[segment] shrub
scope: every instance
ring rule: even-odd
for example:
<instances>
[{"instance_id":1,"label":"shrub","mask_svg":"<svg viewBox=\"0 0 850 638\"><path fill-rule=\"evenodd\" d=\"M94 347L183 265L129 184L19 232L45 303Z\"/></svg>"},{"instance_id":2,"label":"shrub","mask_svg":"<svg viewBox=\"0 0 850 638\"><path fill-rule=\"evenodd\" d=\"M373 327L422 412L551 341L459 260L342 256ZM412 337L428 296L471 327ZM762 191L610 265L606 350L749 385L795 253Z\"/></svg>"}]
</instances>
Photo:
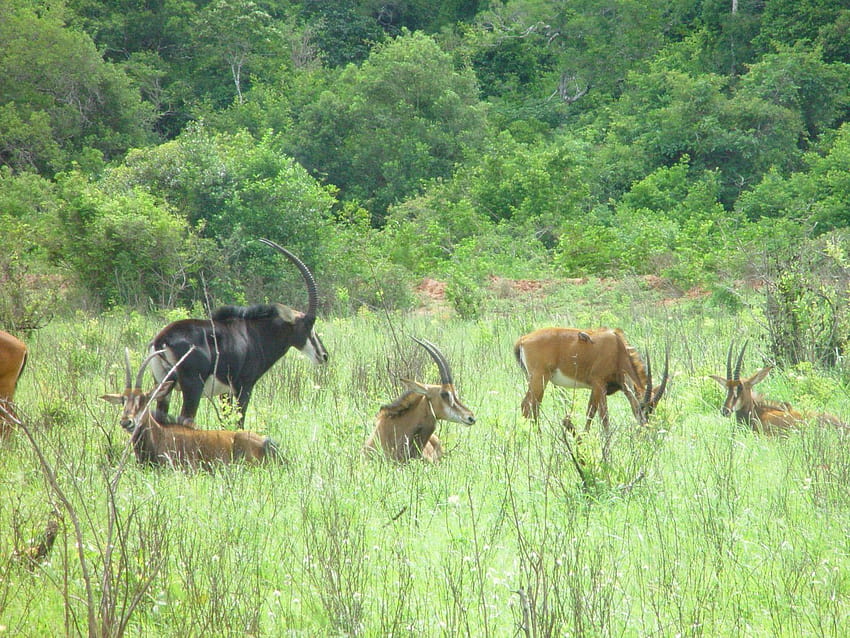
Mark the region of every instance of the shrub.
<instances>
[{"instance_id":1,"label":"shrub","mask_svg":"<svg viewBox=\"0 0 850 638\"><path fill-rule=\"evenodd\" d=\"M768 332L772 354L778 361L795 364L805 361L827 365L835 365L850 343L850 256L847 249L848 233L833 233L772 256L768 262L768 271L765 280L765 313L768 323Z\"/></svg>"}]
</instances>

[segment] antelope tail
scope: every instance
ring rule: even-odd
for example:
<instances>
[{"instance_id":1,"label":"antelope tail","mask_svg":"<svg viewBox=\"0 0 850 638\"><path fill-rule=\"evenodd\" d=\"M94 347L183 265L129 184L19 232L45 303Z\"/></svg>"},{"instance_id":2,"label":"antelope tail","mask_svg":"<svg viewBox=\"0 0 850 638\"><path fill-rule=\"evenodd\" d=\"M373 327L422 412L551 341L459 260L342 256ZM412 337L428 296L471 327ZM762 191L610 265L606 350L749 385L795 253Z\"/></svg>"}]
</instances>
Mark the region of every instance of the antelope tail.
<instances>
[{"instance_id":1,"label":"antelope tail","mask_svg":"<svg viewBox=\"0 0 850 638\"><path fill-rule=\"evenodd\" d=\"M514 348L514 353L518 364L522 370L525 375L528 376L528 372L524 357L523 349L521 344L517 343Z\"/></svg>"}]
</instances>

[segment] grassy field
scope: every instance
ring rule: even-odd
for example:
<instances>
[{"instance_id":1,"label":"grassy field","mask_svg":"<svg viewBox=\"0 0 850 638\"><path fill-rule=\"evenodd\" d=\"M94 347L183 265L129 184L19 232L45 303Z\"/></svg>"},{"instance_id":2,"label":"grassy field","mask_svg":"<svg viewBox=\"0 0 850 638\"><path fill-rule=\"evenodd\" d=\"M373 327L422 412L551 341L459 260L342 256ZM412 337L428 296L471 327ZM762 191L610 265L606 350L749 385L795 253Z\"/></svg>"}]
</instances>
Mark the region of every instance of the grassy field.
<instances>
[{"instance_id":1,"label":"grassy field","mask_svg":"<svg viewBox=\"0 0 850 638\"><path fill-rule=\"evenodd\" d=\"M783 440L761 438L720 416L721 390L705 376L723 373L729 342L751 338L744 374L764 365L763 331L756 308L735 313L698 302L667 304L637 284L609 288L593 282L543 297L497 299L484 319L463 321L439 311L388 317L381 313L318 322L331 361L320 369L291 352L260 381L247 415L246 427L275 437L289 462L283 466L223 468L213 473L146 469L135 464L114 408L97 397L123 389L123 348L128 345L137 364L146 342L165 320L131 314L59 319L29 338L30 360L16 396L34 443L19 431L0 448L0 636L110 635L153 636L846 636L850 627L850 444L833 431L812 427ZM559 423L568 410L582 423L588 392L548 390L538 429L519 414L525 383L513 359L512 344L519 335L543 325L621 326L640 351L650 350L658 367L669 339L674 380L650 427L639 431L622 394L610 397L613 432L610 460L602 465L598 437L588 436L581 449L593 486L583 490ZM400 376L436 383L437 368L408 335L427 338L440 346L453 368L461 399L477 413L474 427L442 423L438 432L448 451L442 463L398 465L365 458L359 453L378 407L401 393ZM776 371L759 387L767 396L850 418L848 387L836 374L802 368ZM42 532L53 508L63 512L59 536L47 561L34 567L13 556ZM205 400L197 421L221 428L213 404Z\"/></svg>"}]
</instances>

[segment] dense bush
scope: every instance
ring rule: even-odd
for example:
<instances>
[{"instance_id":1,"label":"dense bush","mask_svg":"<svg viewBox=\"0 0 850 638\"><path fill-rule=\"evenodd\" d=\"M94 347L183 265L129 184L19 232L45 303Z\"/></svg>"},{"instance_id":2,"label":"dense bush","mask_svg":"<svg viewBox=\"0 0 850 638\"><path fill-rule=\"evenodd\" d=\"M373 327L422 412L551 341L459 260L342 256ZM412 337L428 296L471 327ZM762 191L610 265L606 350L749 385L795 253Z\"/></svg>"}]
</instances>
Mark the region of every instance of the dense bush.
<instances>
[{"instance_id":1,"label":"dense bush","mask_svg":"<svg viewBox=\"0 0 850 638\"><path fill-rule=\"evenodd\" d=\"M244 1L124 7L74 0L36 9L22 0L0 0L3 76L0 95L0 222L15 245L10 263L23 272L48 275L95 305L189 305L301 299L301 277L255 239L266 236L294 250L317 273L325 308L347 313L363 306L405 308L412 302L411 283L427 276L444 278L455 306L466 302L462 289L483 285L489 277L626 276L633 273L667 277L677 286L734 291L735 281L776 272L753 256L769 246L778 248L850 225L847 119L850 115L850 59L840 37L848 16L840 3L739 2L735 7L677 1L663 5L585 0L571 4L522 0L499 3L415 1L390 6L365 0L281 4ZM781 284L794 296L819 287L819 276L802 272Z\"/></svg>"}]
</instances>

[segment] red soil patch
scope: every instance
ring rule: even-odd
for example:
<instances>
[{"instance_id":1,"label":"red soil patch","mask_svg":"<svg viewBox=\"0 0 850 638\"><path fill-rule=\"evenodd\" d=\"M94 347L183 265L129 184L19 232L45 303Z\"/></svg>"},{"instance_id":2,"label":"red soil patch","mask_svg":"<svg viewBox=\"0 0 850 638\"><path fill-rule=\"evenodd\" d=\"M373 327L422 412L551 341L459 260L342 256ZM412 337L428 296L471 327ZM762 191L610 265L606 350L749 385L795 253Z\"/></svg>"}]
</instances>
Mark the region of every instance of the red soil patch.
<instances>
[{"instance_id":1,"label":"red soil patch","mask_svg":"<svg viewBox=\"0 0 850 638\"><path fill-rule=\"evenodd\" d=\"M429 278L425 278L415 289L416 292L422 296L434 301L444 301L446 297L446 283Z\"/></svg>"},{"instance_id":2,"label":"red soil patch","mask_svg":"<svg viewBox=\"0 0 850 638\"><path fill-rule=\"evenodd\" d=\"M584 285L590 280L586 277L568 278L553 280L511 279L490 275L488 287L499 296L510 297L517 295L545 295L548 288L555 286ZM695 287L685 291L678 288L668 279L655 275L644 275L639 278L643 285L662 294L663 298L658 303L662 305L672 305L685 300L693 300L710 295L709 291L701 287ZM446 283L432 278L425 278L414 288L424 304L442 306L446 301ZM598 281L604 289L611 290L622 284L621 280L609 278L602 278Z\"/></svg>"}]
</instances>

